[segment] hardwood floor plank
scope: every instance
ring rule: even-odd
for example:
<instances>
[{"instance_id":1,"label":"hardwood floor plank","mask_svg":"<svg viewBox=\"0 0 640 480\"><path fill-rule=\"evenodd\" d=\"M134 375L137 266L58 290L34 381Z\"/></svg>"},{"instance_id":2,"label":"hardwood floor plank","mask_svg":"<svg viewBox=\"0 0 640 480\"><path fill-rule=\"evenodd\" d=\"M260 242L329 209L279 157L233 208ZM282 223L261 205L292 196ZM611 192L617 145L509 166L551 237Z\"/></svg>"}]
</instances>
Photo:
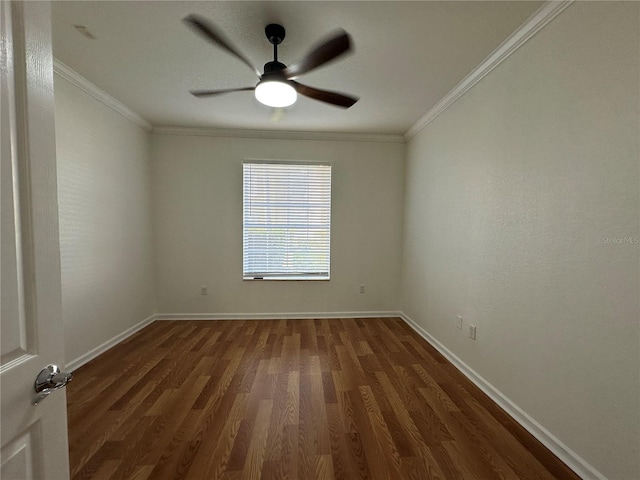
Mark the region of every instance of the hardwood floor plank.
<instances>
[{"instance_id":1,"label":"hardwood floor plank","mask_svg":"<svg viewBox=\"0 0 640 480\"><path fill-rule=\"evenodd\" d=\"M113 460L108 460L103 463L100 467L92 476L92 478L97 479L107 479L111 478L117 470L121 463L121 459L117 459Z\"/></svg>"},{"instance_id":2,"label":"hardwood floor plank","mask_svg":"<svg viewBox=\"0 0 640 480\"><path fill-rule=\"evenodd\" d=\"M154 469L154 465L141 465L134 471L131 477L131 480L145 480L152 479L152 473Z\"/></svg>"},{"instance_id":3,"label":"hardwood floor plank","mask_svg":"<svg viewBox=\"0 0 640 480\"><path fill-rule=\"evenodd\" d=\"M358 471L354 459L351 455L347 447L346 437L342 425L340 417L339 407L337 402L326 405L329 435L334 474L339 479L358 478Z\"/></svg>"},{"instance_id":4,"label":"hardwood floor plank","mask_svg":"<svg viewBox=\"0 0 640 480\"><path fill-rule=\"evenodd\" d=\"M259 478L261 474L266 448L268 431L273 405L273 400L268 399L266 400L261 400L249 446L244 467L244 478Z\"/></svg>"},{"instance_id":5,"label":"hardwood floor plank","mask_svg":"<svg viewBox=\"0 0 640 480\"><path fill-rule=\"evenodd\" d=\"M577 476L539 443L399 318L343 319L196 321L157 321L77 370L67 391L71 479L278 480L326 479L347 480L437 480L577 480Z\"/></svg>"},{"instance_id":6,"label":"hardwood floor plank","mask_svg":"<svg viewBox=\"0 0 640 480\"><path fill-rule=\"evenodd\" d=\"M237 394L235 398L223 427L217 435L205 435L206 432L202 431L203 437L201 447L198 451L191 466L188 473L194 478L219 478L226 470L228 461L241 424L241 420L246 403L247 394Z\"/></svg>"},{"instance_id":7,"label":"hardwood floor plank","mask_svg":"<svg viewBox=\"0 0 640 480\"><path fill-rule=\"evenodd\" d=\"M317 455L315 459L315 473L314 478L318 480L332 480L336 477L333 471L333 465L331 455L327 454L328 455Z\"/></svg>"},{"instance_id":8,"label":"hardwood floor plank","mask_svg":"<svg viewBox=\"0 0 640 480\"><path fill-rule=\"evenodd\" d=\"M284 439L285 431L284 427L287 423L291 424L295 422L289 421L293 414L293 405L288 401L289 393L289 374L283 373L278 376L274 400L274 407L272 410L272 417L270 421L268 436L267 449L265 453L265 461L272 462L277 462L281 461L284 443ZM295 421L297 424L297 416Z\"/></svg>"},{"instance_id":9,"label":"hardwood floor plank","mask_svg":"<svg viewBox=\"0 0 640 480\"><path fill-rule=\"evenodd\" d=\"M120 461L123 455L124 446L123 442L111 441L107 441L99 447L95 453L82 464L80 468L75 469L75 472L73 478L84 479L91 479L96 478L103 467L104 463L111 461L118 460L119 465L121 465Z\"/></svg>"},{"instance_id":10,"label":"hardwood floor plank","mask_svg":"<svg viewBox=\"0 0 640 480\"><path fill-rule=\"evenodd\" d=\"M381 451L384 453L386 472L389 478L401 478L401 455L397 447L387 423L375 399L373 392L369 386L361 386L359 389L368 417L374 432L374 437L377 441Z\"/></svg>"},{"instance_id":11,"label":"hardwood floor plank","mask_svg":"<svg viewBox=\"0 0 640 480\"><path fill-rule=\"evenodd\" d=\"M360 432L360 426L367 426L367 423L358 422L358 416L354 402L354 396L350 390L342 391L338 396L338 404L341 414L343 430L347 439L347 443L352 455L356 462L360 478L379 478L382 473L379 469L375 469L371 461L379 461L377 446L373 449L367 452L365 448L365 443L368 439L367 432Z\"/></svg>"},{"instance_id":12,"label":"hardwood floor plank","mask_svg":"<svg viewBox=\"0 0 640 480\"><path fill-rule=\"evenodd\" d=\"M171 479L178 479L183 478L183 465L179 460L184 456L185 450L189 444L188 440L190 439L197 426L197 422L199 418L199 412L196 410L190 410L177 429L172 437L168 446L163 450L162 454L155 464L149 477L154 480ZM146 457L144 461L149 461L150 457Z\"/></svg>"}]
</instances>

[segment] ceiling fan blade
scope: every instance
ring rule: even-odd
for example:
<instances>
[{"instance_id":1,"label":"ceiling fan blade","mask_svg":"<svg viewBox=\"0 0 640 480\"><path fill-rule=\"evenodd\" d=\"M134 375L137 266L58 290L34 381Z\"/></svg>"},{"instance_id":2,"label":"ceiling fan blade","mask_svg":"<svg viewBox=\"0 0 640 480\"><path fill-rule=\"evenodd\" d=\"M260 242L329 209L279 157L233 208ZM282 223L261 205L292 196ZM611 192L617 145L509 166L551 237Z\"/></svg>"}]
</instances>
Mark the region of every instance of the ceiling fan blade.
<instances>
[{"instance_id":1,"label":"ceiling fan blade","mask_svg":"<svg viewBox=\"0 0 640 480\"><path fill-rule=\"evenodd\" d=\"M306 57L296 64L291 65L282 71L287 78L292 78L308 72L338 57L351 49L351 41L348 33L342 30L339 34L317 46L312 51L308 53Z\"/></svg>"},{"instance_id":2,"label":"ceiling fan blade","mask_svg":"<svg viewBox=\"0 0 640 480\"><path fill-rule=\"evenodd\" d=\"M213 90L191 90L190 92L193 96L198 97L205 97L234 92L241 91L251 91L255 90L255 87L244 87L242 88L225 89Z\"/></svg>"},{"instance_id":3,"label":"ceiling fan blade","mask_svg":"<svg viewBox=\"0 0 640 480\"><path fill-rule=\"evenodd\" d=\"M290 81L295 87L298 93L313 99L327 103L344 108L349 108L355 104L359 99L359 98L336 92L322 90L295 82L296 81Z\"/></svg>"},{"instance_id":4,"label":"ceiling fan blade","mask_svg":"<svg viewBox=\"0 0 640 480\"><path fill-rule=\"evenodd\" d=\"M238 58L252 69L260 79L262 73L237 49L211 24L203 18L193 14L190 14L182 20L194 29L194 30L202 35L212 42Z\"/></svg>"}]
</instances>

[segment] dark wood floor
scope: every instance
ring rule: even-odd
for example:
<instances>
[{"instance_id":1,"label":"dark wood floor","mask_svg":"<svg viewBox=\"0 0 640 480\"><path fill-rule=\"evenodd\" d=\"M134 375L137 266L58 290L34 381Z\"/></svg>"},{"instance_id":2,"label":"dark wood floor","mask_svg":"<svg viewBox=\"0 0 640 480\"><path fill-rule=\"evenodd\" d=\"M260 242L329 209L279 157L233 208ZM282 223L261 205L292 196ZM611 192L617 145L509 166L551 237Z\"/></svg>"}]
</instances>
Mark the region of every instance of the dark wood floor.
<instances>
[{"instance_id":1,"label":"dark wood floor","mask_svg":"<svg viewBox=\"0 0 640 480\"><path fill-rule=\"evenodd\" d=\"M490 400L400 319L361 319L246 321L157 321L78 370L68 388L70 459L73 479L342 479L463 479L575 479L579 478Z\"/></svg>"}]
</instances>

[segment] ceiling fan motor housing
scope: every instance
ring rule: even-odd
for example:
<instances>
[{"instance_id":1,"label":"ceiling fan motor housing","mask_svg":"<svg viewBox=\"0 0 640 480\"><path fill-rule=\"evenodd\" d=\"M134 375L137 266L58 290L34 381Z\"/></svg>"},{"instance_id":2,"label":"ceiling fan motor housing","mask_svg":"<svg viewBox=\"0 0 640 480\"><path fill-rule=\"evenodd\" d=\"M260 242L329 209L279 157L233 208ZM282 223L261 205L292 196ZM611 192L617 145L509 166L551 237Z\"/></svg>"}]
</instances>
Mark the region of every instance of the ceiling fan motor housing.
<instances>
[{"instance_id":1,"label":"ceiling fan motor housing","mask_svg":"<svg viewBox=\"0 0 640 480\"><path fill-rule=\"evenodd\" d=\"M267 75L275 73L280 72L286 68L286 65L285 65L280 62L274 60L274 61L267 62L264 66L264 75Z\"/></svg>"}]
</instances>

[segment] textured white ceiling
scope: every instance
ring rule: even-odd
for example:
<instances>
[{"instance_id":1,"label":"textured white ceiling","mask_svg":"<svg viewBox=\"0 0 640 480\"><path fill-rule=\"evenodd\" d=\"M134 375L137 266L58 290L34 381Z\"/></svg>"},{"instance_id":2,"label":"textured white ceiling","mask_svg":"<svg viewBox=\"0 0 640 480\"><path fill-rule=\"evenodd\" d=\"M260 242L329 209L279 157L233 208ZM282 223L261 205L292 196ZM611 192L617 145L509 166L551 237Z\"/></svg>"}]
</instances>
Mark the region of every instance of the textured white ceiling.
<instances>
[{"instance_id":1,"label":"textured white ceiling","mask_svg":"<svg viewBox=\"0 0 640 480\"><path fill-rule=\"evenodd\" d=\"M515 1L479 2L449 1L253 2L57 1L52 3L54 56L156 126L204 127L246 129L403 134L408 129L541 6L542 2ZM242 92L204 99L193 98L188 89L245 87L255 85L257 78L247 66L194 33L180 21L191 12L210 18L261 71L263 64L272 59L272 48L263 33L267 23L281 23L286 29L286 39L279 49L279 60L286 64L295 62L338 26L350 32L355 45L354 53L318 70L300 77L298 81L315 87L358 95L361 99L352 109L344 110L303 97L294 105L278 113L258 103L251 92ZM96 38L88 39L75 29L74 25L84 25Z\"/></svg>"}]
</instances>

